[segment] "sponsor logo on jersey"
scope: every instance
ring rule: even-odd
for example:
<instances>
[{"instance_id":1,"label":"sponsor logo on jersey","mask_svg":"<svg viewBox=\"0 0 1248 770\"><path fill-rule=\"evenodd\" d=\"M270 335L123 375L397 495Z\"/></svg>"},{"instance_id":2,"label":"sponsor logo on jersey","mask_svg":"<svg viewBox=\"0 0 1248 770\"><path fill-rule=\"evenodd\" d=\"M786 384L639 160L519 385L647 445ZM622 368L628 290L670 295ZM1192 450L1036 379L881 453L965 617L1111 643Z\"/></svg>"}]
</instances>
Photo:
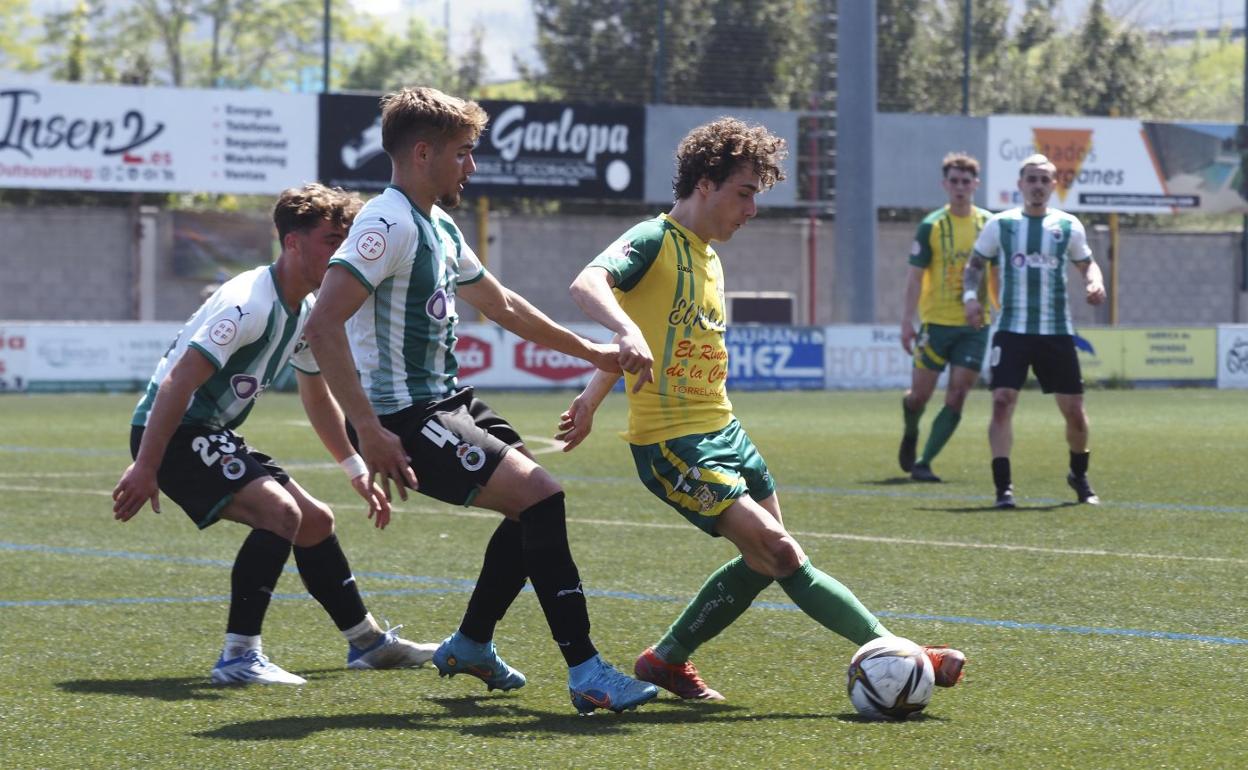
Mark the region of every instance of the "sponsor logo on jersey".
<instances>
[{"instance_id":1,"label":"sponsor logo on jersey","mask_svg":"<svg viewBox=\"0 0 1248 770\"><path fill-rule=\"evenodd\" d=\"M227 345L234 340L237 333L237 326L234 321L227 319L221 319L210 328L209 337L215 344L222 346Z\"/></svg>"},{"instance_id":2,"label":"sponsor logo on jersey","mask_svg":"<svg viewBox=\"0 0 1248 770\"><path fill-rule=\"evenodd\" d=\"M1032 252L1028 253L1017 252L1011 257L1011 262L1015 268L1042 268L1055 269L1059 267L1060 261L1056 256Z\"/></svg>"},{"instance_id":3,"label":"sponsor logo on jersey","mask_svg":"<svg viewBox=\"0 0 1248 770\"><path fill-rule=\"evenodd\" d=\"M380 231L370 230L361 234L358 239L356 245L357 254L367 261L375 261L384 255L387 245L385 234Z\"/></svg>"},{"instance_id":4,"label":"sponsor logo on jersey","mask_svg":"<svg viewBox=\"0 0 1248 770\"><path fill-rule=\"evenodd\" d=\"M596 367L581 359L528 341L524 341L515 347L514 364L517 369L548 380L561 381L577 378L593 372Z\"/></svg>"},{"instance_id":5,"label":"sponsor logo on jersey","mask_svg":"<svg viewBox=\"0 0 1248 770\"><path fill-rule=\"evenodd\" d=\"M256 395L259 389L259 382L257 378L251 375L237 374L230 379L230 384L235 396L241 400L246 400L251 398Z\"/></svg>"},{"instance_id":6,"label":"sponsor logo on jersey","mask_svg":"<svg viewBox=\"0 0 1248 770\"><path fill-rule=\"evenodd\" d=\"M454 352L458 367L458 374L459 378L465 378L490 368L492 364L492 344L470 335L460 335L457 340Z\"/></svg>"},{"instance_id":7,"label":"sponsor logo on jersey","mask_svg":"<svg viewBox=\"0 0 1248 770\"><path fill-rule=\"evenodd\" d=\"M450 297L443 288L440 288L427 300L425 308L427 315L436 320L440 321L445 320L454 306L453 297Z\"/></svg>"}]
</instances>

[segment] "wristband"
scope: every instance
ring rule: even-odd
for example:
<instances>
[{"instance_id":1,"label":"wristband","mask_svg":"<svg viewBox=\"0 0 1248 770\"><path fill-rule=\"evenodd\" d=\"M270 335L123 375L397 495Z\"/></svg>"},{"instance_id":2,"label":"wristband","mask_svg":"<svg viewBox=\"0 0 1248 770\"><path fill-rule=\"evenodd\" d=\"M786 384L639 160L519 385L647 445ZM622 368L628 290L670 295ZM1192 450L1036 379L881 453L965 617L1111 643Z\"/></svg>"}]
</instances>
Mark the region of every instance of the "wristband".
<instances>
[{"instance_id":1,"label":"wristband","mask_svg":"<svg viewBox=\"0 0 1248 770\"><path fill-rule=\"evenodd\" d=\"M368 468L361 456L357 453L339 462L340 466L346 474L349 479L354 479L359 476L368 474Z\"/></svg>"},{"instance_id":2,"label":"wristband","mask_svg":"<svg viewBox=\"0 0 1248 770\"><path fill-rule=\"evenodd\" d=\"M964 304L968 302L973 300L978 301L978 291L973 289L969 289L964 292L962 296L962 300Z\"/></svg>"}]
</instances>

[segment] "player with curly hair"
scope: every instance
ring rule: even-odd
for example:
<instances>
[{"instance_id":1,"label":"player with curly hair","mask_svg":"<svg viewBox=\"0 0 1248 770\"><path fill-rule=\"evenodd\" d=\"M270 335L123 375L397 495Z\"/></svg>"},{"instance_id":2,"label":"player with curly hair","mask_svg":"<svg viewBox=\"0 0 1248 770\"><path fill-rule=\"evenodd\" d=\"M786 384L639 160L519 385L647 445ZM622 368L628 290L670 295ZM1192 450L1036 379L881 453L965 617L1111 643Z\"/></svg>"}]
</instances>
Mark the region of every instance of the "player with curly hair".
<instances>
[{"instance_id":1,"label":"player with curly hair","mask_svg":"<svg viewBox=\"0 0 1248 770\"><path fill-rule=\"evenodd\" d=\"M705 684L689 659L695 650L734 622L765 587L775 581L808 616L858 645L889 633L846 586L816 568L784 525L774 482L763 459L735 417L725 387L728 365L722 267L711 241L726 241L757 213L755 197L784 178L785 142L761 126L751 126L732 118L722 118L691 130L677 149L676 201L671 211L636 225L590 263L571 285L573 298L586 314L617 333L629 400L628 439L638 474L647 488L706 534L731 540L741 554L716 570L660 640L641 654L635 665L635 675L687 699L722 700L723 696ZM591 432L593 414L620 376L600 370L562 416L559 436L571 450ZM927 648L940 685L951 686L959 680L965 656L953 649Z\"/></svg>"}]
</instances>

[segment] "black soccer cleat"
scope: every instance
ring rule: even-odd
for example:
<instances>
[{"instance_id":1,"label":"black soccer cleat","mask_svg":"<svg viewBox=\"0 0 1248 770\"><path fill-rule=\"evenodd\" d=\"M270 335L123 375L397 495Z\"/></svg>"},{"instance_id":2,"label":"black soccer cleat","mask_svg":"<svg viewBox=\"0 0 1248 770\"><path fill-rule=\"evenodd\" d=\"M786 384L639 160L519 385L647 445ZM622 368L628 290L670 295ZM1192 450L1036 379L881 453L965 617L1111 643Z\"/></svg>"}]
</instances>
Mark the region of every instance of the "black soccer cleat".
<instances>
[{"instance_id":1,"label":"black soccer cleat","mask_svg":"<svg viewBox=\"0 0 1248 770\"><path fill-rule=\"evenodd\" d=\"M1008 487L1003 490L998 490L996 496L995 507L998 509L1015 509L1016 505L1011 487Z\"/></svg>"},{"instance_id":2,"label":"black soccer cleat","mask_svg":"<svg viewBox=\"0 0 1248 770\"><path fill-rule=\"evenodd\" d=\"M940 477L933 473L929 465L923 464L915 464L912 468L910 475L911 479L917 481L939 483L942 481Z\"/></svg>"},{"instance_id":3,"label":"black soccer cleat","mask_svg":"<svg viewBox=\"0 0 1248 770\"><path fill-rule=\"evenodd\" d=\"M916 451L918 436L907 436L903 434L898 454L898 460L901 470L908 473L915 467Z\"/></svg>"},{"instance_id":4,"label":"black soccer cleat","mask_svg":"<svg viewBox=\"0 0 1248 770\"><path fill-rule=\"evenodd\" d=\"M1099 505L1101 501L1097 495L1092 489L1089 481L1086 475L1078 476L1070 471L1067 476L1067 484L1076 492L1079 503L1085 503L1091 505Z\"/></svg>"}]
</instances>

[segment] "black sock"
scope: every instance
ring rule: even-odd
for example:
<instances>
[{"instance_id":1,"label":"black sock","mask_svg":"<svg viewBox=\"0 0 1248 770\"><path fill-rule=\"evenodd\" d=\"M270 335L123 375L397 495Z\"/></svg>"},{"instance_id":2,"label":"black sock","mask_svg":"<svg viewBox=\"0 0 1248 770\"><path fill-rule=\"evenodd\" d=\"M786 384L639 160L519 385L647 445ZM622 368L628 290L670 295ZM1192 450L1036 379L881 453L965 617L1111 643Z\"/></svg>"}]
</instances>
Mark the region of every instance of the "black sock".
<instances>
[{"instance_id":1,"label":"black sock","mask_svg":"<svg viewBox=\"0 0 1248 770\"><path fill-rule=\"evenodd\" d=\"M340 631L356 626L365 619L367 612L345 554L342 550L336 534L331 533L326 539L315 545L308 547L293 546L293 552L300 575L307 590L325 609Z\"/></svg>"},{"instance_id":2,"label":"black sock","mask_svg":"<svg viewBox=\"0 0 1248 770\"><path fill-rule=\"evenodd\" d=\"M520 514L524 566L542 607L553 636L569 667L585 662L597 653L589 637L590 625L585 598L578 571L570 552L567 535L563 492L559 492L535 504Z\"/></svg>"},{"instance_id":3,"label":"black sock","mask_svg":"<svg viewBox=\"0 0 1248 770\"><path fill-rule=\"evenodd\" d=\"M504 518L493 534L486 548L481 570L459 629L461 634L476 642L489 642L493 637L495 628L526 583L522 546L522 524Z\"/></svg>"},{"instance_id":4,"label":"black sock","mask_svg":"<svg viewBox=\"0 0 1248 770\"><path fill-rule=\"evenodd\" d=\"M1082 477L1086 475L1088 469L1090 457L1090 451L1086 451L1080 453L1070 452L1070 471L1077 477Z\"/></svg>"},{"instance_id":5,"label":"black sock","mask_svg":"<svg viewBox=\"0 0 1248 770\"><path fill-rule=\"evenodd\" d=\"M998 493L1002 492L1011 487L1012 481L1011 476L1010 459L1007 457L996 457L992 459L992 472L995 486Z\"/></svg>"},{"instance_id":6,"label":"black sock","mask_svg":"<svg viewBox=\"0 0 1248 770\"><path fill-rule=\"evenodd\" d=\"M226 632L247 636L260 636L262 623L274 589L291 549L291 542L269 531L254 528L240 548L233 566L231 577L231 597Z\"/></svg>"}]
</instances>

